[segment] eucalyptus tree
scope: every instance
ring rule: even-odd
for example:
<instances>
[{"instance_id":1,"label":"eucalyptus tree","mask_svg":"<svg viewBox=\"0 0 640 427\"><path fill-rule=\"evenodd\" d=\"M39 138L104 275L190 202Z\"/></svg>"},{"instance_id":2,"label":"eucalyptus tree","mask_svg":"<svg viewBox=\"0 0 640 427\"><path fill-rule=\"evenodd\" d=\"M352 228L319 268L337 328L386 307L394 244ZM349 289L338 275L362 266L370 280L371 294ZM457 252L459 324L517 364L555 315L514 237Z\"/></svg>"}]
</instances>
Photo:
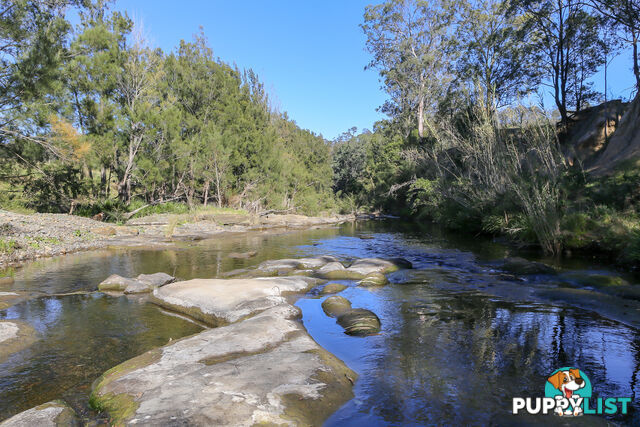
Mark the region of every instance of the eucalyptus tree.
<instances>
[{"instance_id":1,"label":"eucalyptus tree","mask_svg":"<svg viewBox=\"0 0 640 427\"><path fill-rule=\"evenodd\" d=\"M381 4L365 7L364 22L361 26L367 38L366 47L373 57L367 67L378 70L385 90L391 97L381 108L382 111L399 121L407 134L417 125L419 138L424 137L425 115L434 113L437 108L438 102L445 95L447 85L451 78L448 67L451 61L454 16L456 11L455 2L450 0L388 0Z\"/></svg>"},{"instance_id":2,"label":"eucalyptus tree","mask_svg":"<svg viewBox=\"0 0 640 427\"><path fill-rule=\"evenodd\" d=\"M510 10L523 13L536 31L546 82L553 90L553 95L562 123L568 123L571 110L578 111L585 107L589 101L595 99L596 95L590 88L589 78L595 73L602 62L602 49L600 37L600 21L583 7L579 0L514 0Z\"/></svg>"},{"instance_id":3,"label":"eucalyptus tree","mask_svg":"<svg viewBox=\"0 0 640 427\"><path fill-rule=\"evenodd\" d=\"M475 90L484 97L483 102L487 109L496 110L535 90L540 80L539 54L536 49L537 39L525 17L519 14L507 14L509 4L501 0L479 0L477 1L465 1L462 6L461 22L459 26L459 48L461 52L458 68L460 75L473 84Z\"/></svg>"},{"instance_id":4,"label":"eucalyptus tree","mask_svg":"<svg viewBox=\"0 0 640 427\"><path fill-rule=\"evenodd\" d=\"M618 30L618 34L621 40L626 44L631 46L632 64L632 68L636 82L636 90L640 92L640 0L583 0L584 4L592 8L604 17Z\"/></svg>"}]
</instances>

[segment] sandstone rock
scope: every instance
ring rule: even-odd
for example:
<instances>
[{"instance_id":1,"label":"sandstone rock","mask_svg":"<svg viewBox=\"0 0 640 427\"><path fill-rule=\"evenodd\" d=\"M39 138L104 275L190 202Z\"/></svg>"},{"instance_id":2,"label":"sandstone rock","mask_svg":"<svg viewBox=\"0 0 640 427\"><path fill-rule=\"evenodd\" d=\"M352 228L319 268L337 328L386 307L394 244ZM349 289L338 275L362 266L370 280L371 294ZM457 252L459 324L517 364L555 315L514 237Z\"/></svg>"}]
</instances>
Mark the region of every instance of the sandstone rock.
<instances>
[{"instance_id":1,"label":"sandstone rock","mask_svg":"<svg viewBox=\"0 0 640 427\"><path fill-rule=\"evenodd\" d=\"M289 277L241 279L197 279L169 284L154 290L152 302L174 311L186 314L209 325L216 326L232 323L270 308L287 302L283 296L288 293L304 292L317 284L316 280L301 276Z\"/></svg>"},{"instance_id":2,"label":"sandstone rock","mask_svg":"<svg viewBox=\"0 0 640 427\"><path fill-rule=\"evenodd\" d=\"M65 403L59 400L55 400L35 407L20 413L0 423L0 427L50 427L75 426L80 425L74 411Z\"/></svg>"},{"instance_id":3,"label":"sandstone rock","mask_svg":"<svg viewBox=\"0 0 640 427\"><path fill-rule=\"evenodd\" d=\"M345 298L341 296L330 296L322 302L321 306L326 314L331 317L335 317L339 316L345 312L349 311L351 308L351 302Z\"/></svg>"},{"instance_id":4,"label":"sandstone rock","mask_svg":"<svg viewBox=\"0 0 640 427\"><path fill-rule=\"evenodd\" d=\"M278 260L269 260L262 263L257 267L258 270L266 272L276 272L284 270L288 270L291 271L297 269L299 265L298 260L294 259L282 259Z\"/></svg>"},{"instance_id":5,"label":"sandstone rock","mask_svg":"<svg viewBox=\"0 0 640 427\"><path fill-rule=\"evenodd\" d=\"M237 259L246 259L251 258L257 255L257 251L250 251L246 252L241 252L243 253L236 252L232 252L227 255L228 258Z\"/></svg>"},{"instance_id":6,"label":"sandstone rock","mask_svg":"<svg viewBox=\"0 0 640 427\"><path fill-rule=\"evenodd\" d=\"M151 274L141 274L137 276L137 280L147 283L155 287L163 286L176 281L176 278L170 275L163 272L158 272Z\"/></svg>"},{"instance_id":7,"label":"sandstone rock","mask_svg":"<svg viewBox=\"0 0 640 427\"><path fill-rule=\"evenodd\" d=\"M332 256L322 256L314 258L304 258L298 259L299 268L308 269L316 269L321 267L329 263L335 262L339 262L339 260Z\"/></svg>"},{"instance_id":8,"label":"sandstone rock","mask_svg":"<svg viewBox=\"0 0 640 427\"><path fill-rule=\"evenodd\" d=\"M14 283L14 279L11 277L0 277L0 285L10 285Z\"/></svg>"},{"instance_id":9,"label":"sandstone rock","mask_svg":"<svg viewBox=\"0 0 640 427\"><path fill-rule=\"evenodd\" d=\"M151 274L141 274L136 278L127 278L114 274L109 277L99 284L98 289L101 291L111 291L124 292L125 294L146 293L153 291L154 288L174 282L176 279L174 277L162 272Z\"/></svg>"},{"instance_id":10,"label":"sandstone rock","mask_svg":"<svg viewBox=\"0 0 640 427\"><path fill-rule=\"evenodd\" d=\"M340 280L343 279L359 279L364 276L349 271L339 262L331 262L322 267L315 272L321 277L328 279Z\"/></svg>"},{"instance_id":11,"label":"sandstone rock","mask_svg":"<svg viewBox=\"0 0 640 427\"><path fill-rule=\"evenodd\" d=\"M106 279L98 285L98 290L103 291L118 291L122 292L128 287L133 285L134 286L138 284L138 282L136 279L128 278L123 277L116 274L112 274Z\"/></svg>"},{"instance_id":12,"label":"sandstone rock","mask_svg":"<svg viewBox=\"0 0 640 427\"><path fill-rule=\"evenodd\" d=\"M289 259L271 260L263 262L258 266L258 270L270 272L282 270L311 269L318 269L330 263L337 262L337 258L330 256L319 256L321 257L309 258Z\"/></svg>"},{"instance_id":13,"label":"sandstone rock","mask_svg":"<svg viewBox=\"0 0 640 427\"><path fill-rule=\"evenodd\" d=\"M380 331L381 327L380 321L376 314L367 309L357 308L346 311L337 317L337 323L345 329L345 333L349 335L366 336L376 334Z\"/></svg>"},{"instance_id":14,"label":"sandstone rock","mask_svg":"<svg viewBox=\"0 0 640 427\"><path fill-rule=\"evenodd\" d=\"M555 274L555 269L552 267L542 263L530 261L519 257L512 257L510 258L505 258L502 267L502 269L515 274L527 275L546 274Z\"/></svg>"},{"instance_id":15,"label":"sandstone rock","mask_svg":"<svg viewBox=\"0 0 640 427\"><path fill-rule=\"evenodd\" d=\"M347 288L347 286L339 283L327 283L320 292L321 295L325 295L329 294L338 293L342 291Z\"/></svg>"},{"instance_id":16,"label":"sandstone rock","mask_svg":"<svg viewBox=\"0 0 640 427\"><path fill-rule=\"evenodd\" d=\"M367 275L358 284L359 286L366 287L378 287L383 286L389 283L387 277L383 274L378 272L374 272Z\"/></svg>"},{"instance_id":17,"label":"sandstone rock","mask_svg":"<svg viewBox=\"0 0 640 427\"><path fill-rule=\"evenodd\" d=\"M348 269L348 270L362 275L363 277L369 274L377 272L386 274L394 271L398 270L398 266L391 262L383 259L375 258L363 258L355 261Z\"/></svg>"},{"instance_id":18,"label":"sandstone rock","mask_svg":"<svg viewBox=\"0 0 640 427\"><path fill-rule=\"evenodd\" d=\"M149 293L153 291L154 287L152 284L138 280L134 280L131 284L126 287L123 292L126 294L132 294Z\"/></svg>"},{"instance_id":19,"label":"sandstone rock","mask_svg":"<svg viewBox=\"0 0 640 427\"><path fill-rule=\"evenodd\" d=\"M94 407L107 412L114 424L175 425L231 425L236 426L263 425L320 425L332 413L353 396L351 389L356 375L339 360L324 350L308 336L301 323L295 320L299 315L299 310L288 304L282 304L268 309L253 317L230 325L208 330L139 356L108 371L94 383L91 400ZM171 283L158 291L179 285Z\"/></svg>"},{"instance_id":20,"label":"sandstone rock","mask_svg":"<svg viewBox=\"0 0 640 427\"><path fill-rule=\"evenodd\" d=\"M15 320L9 321L0 321L0 363L2 363L12 354L20 351L30 346L36 339L36 331L29 325L23 322Z\"/></svg>"}]
</instances>

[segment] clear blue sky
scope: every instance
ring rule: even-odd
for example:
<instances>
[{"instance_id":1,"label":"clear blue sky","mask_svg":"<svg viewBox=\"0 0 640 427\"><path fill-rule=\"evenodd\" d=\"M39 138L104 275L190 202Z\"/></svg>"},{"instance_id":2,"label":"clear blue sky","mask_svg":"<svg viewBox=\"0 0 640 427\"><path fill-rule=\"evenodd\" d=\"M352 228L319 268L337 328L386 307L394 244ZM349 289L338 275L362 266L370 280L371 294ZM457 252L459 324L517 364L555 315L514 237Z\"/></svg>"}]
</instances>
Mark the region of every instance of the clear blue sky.
<instances>
[{"instance_id":1,"label":"clear blue sky","mask_svg":"<svg viewBox=\"0 0 640 427\"><path fill-rule=\"evenodd\" d=\"M113 9L126 11L137 22L141 22L152 44L168 52L174 49L182 38L190 41L201 25L216 56L229 63L235 63L242 68L253 68L259 75L280 111L286 111L300 126L332 139L352 126L371 129L374 122L384 117L375 110L387 98L380 88L377 72L364 70L370 55L364 51L365 37L359 27L365 6L376 1L372 0L233 0L116 0ZM630 55L624 51L609 67L609 98L628 97L633 84ZM601 72L595 77L596 91L605 91ZM554 108L552 97L547 95L545 101L547 108Z\"/></svg>"},{"instance_id":2,"label":"clear blue sky","mask_svg":"<svg viewBox=\"0 0 640 427\"><path fill-rule=\"evenodd\" d=\"M301 126L331 139L353 126L371 129L374 122L384 117L374 110L384 102L385 96L380 89L376 71L363 71L370 57L364 50L366 40L359 26L365 8L371 1L357 0L309 1L305 0L273 1L117 0L112 9L125 10L136 21L141 20L152 44L168 52L174 49L181 39L191 40L201 24L216 56L229 63L235 63L242 68L253 68L259 75L281 111L285 111Z\"/></svg>"}]
</instances>

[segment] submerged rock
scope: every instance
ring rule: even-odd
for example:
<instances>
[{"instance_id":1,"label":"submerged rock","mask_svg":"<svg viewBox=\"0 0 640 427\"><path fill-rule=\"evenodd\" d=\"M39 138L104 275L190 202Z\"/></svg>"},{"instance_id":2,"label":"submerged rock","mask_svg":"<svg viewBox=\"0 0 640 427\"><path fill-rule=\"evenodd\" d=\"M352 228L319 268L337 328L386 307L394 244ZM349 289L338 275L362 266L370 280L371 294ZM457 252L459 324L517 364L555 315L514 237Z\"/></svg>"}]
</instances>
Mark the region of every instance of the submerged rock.
<instances>
[{"instance_id":1,"label":"submerged rock","mask_svg":"<svg viewBox=\"0 0 640 427\"><path fill-rule=\"evenodd\" d=\"M576 272L572 272L564 275L563 276L582 285L597 288L617 287L622 286L628 286L630 283L621 277L617 276Z\"/></svg>"},{"instance_id":2,"label":"submerged rock","mask_svg":"<svg viewBox=\"0 0 640 427\"><path fill-rule=\"evenodd\" d=\"M317 284L317 279L301 276L289 277L258 278L248 279L196 279L168 284L153 291L152 302L166 308L189 316L212 326L218 326L232 323L256 314L269 308L286 303L284 296L288 293L304 292Z\"/></svg>"},{"instance_id":3,"label":"submerged rock","mask_svg":"<svg viewBox=\"0 0 640 427\"><path fill-rule=\"evenodd\" d=\"M364 287L378 287L383 286L389 283L387 277L383 274L378 272L374 272L369 274L365 276L366 277L359 282L358 281L358 285Z\"/></svg>"},{"instance_id":4,"label":"submerged rock","mask_svg":"<svg viewBox=\"0 0 640 427\"><path fill-rule=\"evenodd\" d=\"M0 310L5 309L26 298L27 294L23 292L17 293L19 292L4 292L0 291Z\"/></svg>"},{"instance_id":5,"label":"submerged rock","mask_svg":"<svg viewBox=\"0 0 640 427\"><path fill-rule=\"evenodd\" d=\"M404 269L412 269L413 267L412 263L404 258L396 257L394 258L387 258L386 260L392 263L398 267Z\"/></svg>"},{"instance_id":6,"label":"submerged rock","mask_svg":"<svg viewBox=\"0 0 640 427\"><path fill-rule=\"evenodd\" d=\"M330 296L322 302L321 307L322 305L323 310L327 316L336 317L347 311L351 309L351 302L345 298L341 296Z\"/></svg>"},{"instance_id":7,"label":"submerged rock","mask_svg":"<svg viewBox=\"0 0 640 427\"><path fill-rule=\"evenodd\" d=\"M349 335L364 336L376 334L380 332L381 324L377 315L369 310L360 308L356 308L347 311L338 316L337 323L345 329L345 333Z\"/></svg>"},{"instance_id":8,"label":"submerged rock","mask_svg":"<svg viewBox=\"0 0 640 427\"><path fill-rule=\"evenodd\" d=\"M347 286L339 283L327 283L320 292L321 295L325 295L329 294L338 293L342 291L347 288Z\"/></svg>"},{"instance_id":9,"label":"submerged rock","mask_svg":"<svg viewBox=\"0 0 640 427\"><path fill-rule=\"evenodd\" d=\"M246 259L251 258L257 255L257 251L250 251L246 252L241 252L243 253L236 252L232 252L227 255L228 258L235 259Z\"/></svg>"},{"instance_id":10,"label":"submerged rock","mask_svg":"<svg viewBox=\"0 0 640 427\"><path fill-rule=\"evenodd\" d=\"M266 310L253 317L230 325L208 330L139 356L108 371L94 383L91 399L94 408L107 412L114 424L173 425L177 423L188 425L321 425L326 418L352 397L352 385L357 375L334 356L324 350L308 335L300 322L296 320L300 314L297 308L288 304L282 304Z\"/></svg>"},{"instance_id":11,"label":"submerged rock","mask_svg":"<svg viewBox=\"0 0 640 427\"><path fill-rule=\"evenodd\" d=\"M22 350L30 346L37 339L35 330L29 325L23 322L15 320L9 321L0 321L0 363L3 363L9 356Z\"/></svg>"},{"instance_id":12,"label":"submerged rock","mask_svg":"<svg viewBox=\"0 0 640 427\"><path fill-rule=\"evenodd\" d=\"M548 274L555 274L556 272L554 268L545 264L539 262L529 261L520 257L504 258L504 263L501 268L515 274L525 275Z\"/></svg>"},{"instance_id":13,"label":"submerged rock","mask_svg":"<svg viewBox=\"0 0 640 427\"><path fill-rule=\"evenodd\" d=\"M49 427L76 426L80 425L74 411L64 402L60 400L56 400L43 404L22 412L0 423L0 427L31 427L35 426L42 427Z\"/></svg>"}]
</instances>

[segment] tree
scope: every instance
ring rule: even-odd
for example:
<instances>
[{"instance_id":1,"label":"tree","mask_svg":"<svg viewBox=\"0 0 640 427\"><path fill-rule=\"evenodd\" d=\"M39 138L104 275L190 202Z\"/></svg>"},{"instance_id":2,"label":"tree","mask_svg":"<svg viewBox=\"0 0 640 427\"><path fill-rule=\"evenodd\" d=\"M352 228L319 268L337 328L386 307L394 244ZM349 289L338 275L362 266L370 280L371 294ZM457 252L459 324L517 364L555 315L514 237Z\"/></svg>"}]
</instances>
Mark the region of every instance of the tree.
<instances>
[{"instance_id":1,"label":"tree","mask_svg":"<svg viewBox=\"0 0 640 427\"><path fill-rule=\"evenodd\" d=\"M378 69L385 89L392 98L381 107L382 111L401 122L407 133L417 124L419 138L423 138L425 115L434 112L446 89L449 78L447 66L450 60L450 47L455 6L453 2L446 0L427 1L419 0L389 0L376 6L369 6L365 9L364 22L361 26L367 38L367 50L374 56L367 67Z\"/></svg>"},{"instance_id":2,"label":"tree","mask_svg":"<svg viewBox=\"0 0 640 427\"><path fill-rule=\"evenodd\" d=\"M126 58L116 86L122 108L123 119L126 124L124 130L127 143L124 155L123 168L119 168L119 181L116 186L121 200L127 203L131 202L131 177L135 167L136 157L142 146L153 134L149 129L152 122L148 117L161 103L157 89L158 83L163 77L161 52L154 51L147 47L141 33L136 33L134 45L126 51Z\"/></svg>"},{"instance_id":3,"label":"tree","mask_svg":"<svg viewBox=\"0 0 640 427\"><path fill-rule=\"evenodd\" d=\"M594 95L590 90L587 81L597 70L602 61L602 52L599 35L599 21L583 9L578 0L515 0L511 11L520 11L525 14L530 24L536 30L548 84L552 87L554 99L563 124L568 123L570 110L580 111Z\"/></svg>"},{"instance_id":4,"label":"tree","mask_svg":"<svg viewBox=\"0 0 640 427\"><path fill-rule=\"evenodd\" d=\"M593 8L604 17L616 28L620 30L620 38L626 43L631 45L632 53L632 68L636 81L636 90L640 90L640 54L639 50L640 38L640 0L584 0L583 4Z\"/></svg>"},{"instance_id":5,"label":"tree","mask_svg":"<svg viewBox=\"0 0 640 427\"><path fill-rule=\"evenodd\" d=\"M537 41L530 27L522 16L517 14L507 14L507 3L500 0L482 0L463 3L464 17L459 27L460 49L463 53L460 57L459 71L462 76L473 83L480 94L484 96L483 103L487 109L496 110L507 105L515 99L534 90L540 79L540 69L537 64L539 59L535 46Z\"/></svg>"}]
</instances>

